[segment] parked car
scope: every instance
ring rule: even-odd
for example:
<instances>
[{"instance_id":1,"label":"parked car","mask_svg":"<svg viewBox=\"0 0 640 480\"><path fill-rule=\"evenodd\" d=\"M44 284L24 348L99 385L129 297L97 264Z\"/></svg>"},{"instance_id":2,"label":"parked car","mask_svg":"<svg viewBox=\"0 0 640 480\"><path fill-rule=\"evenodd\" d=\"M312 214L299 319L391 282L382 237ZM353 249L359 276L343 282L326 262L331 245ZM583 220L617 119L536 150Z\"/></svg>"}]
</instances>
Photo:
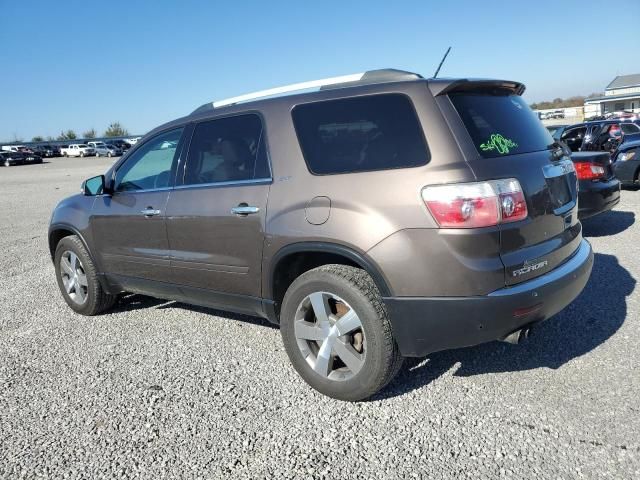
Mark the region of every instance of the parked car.
<instances>
[{"instance_id":1,"label":"parked car","mask_svg":"<svg viewBox=\"0 0 640 480\"><path fill-rule=\"evenodd\" d=\"M121 140L114 140L110 141L105 142L107 145L111 145L119 149L124 153L125 152L132 147L131 146L131 145Z\"/></svg>"},{"instance_id":2,"label":"parked car","mask_svg":"<svg viewBox=\"0 0 640 480\"><path fill-rule=\"evenodd\" d=\"M39 164L43 163L43 161L42 157L34 153L29 153L25 154L25 159L24 163L27 164Z\"/></svg>"},{"instance_id":3,"label":"parked car","mask_svg":"<svg viewBox=\"0 0 640 480\"><path fill-rule=\"evenodd\" d=\"M1 148L2 151L17 152L21 149L19 148L24 148L24 146L20 145L3 145Z\"/></svg>"},{"instance_id":4,"label":"parked car","mask_svg":"<svg viewBox=\"0 0 640 480\"><path fill-rule=\"evenodd\" d=\"M52 157L60 157L61 155L60 149L59 146L53 145L45 145L44 147L46 151L50 153Z\"/></svg>"},{"instance_id":5,"label":"parked car","mask_svg":"<svg viewBox=\"0 0 640 480\"><path fill-rule=\"evenodd\" d=\"M610 210L620 201L620 194L621 184L614 173L611 158L608 152L575 152L570 155L578 177L579 205L578 217L582 220Z\"/></svg>"},{"instance_id":6,"label":"parked car","mask_svg":"<svg viewBox=\"0 0 640 480\"><path fill-rule=\"evenodd\" d=\"M61 148L61 153L66 157L80 157L91 156L95 155L95 149L85 144L71 144L65 148Z\"/></svg>"},{"instance_id":7,"label":"parked car","mask_svg":"<svg viewBox=\"0 0 640 480\"><path fill-rule=\"evenodd\" d=\"M3 166L7 167L17 165L22 165L25 163L25 159L26 155L20 152L4 151L0 151L0 162Z\"/></svg>"},{"instance_id":8,"label":"parked car","mask_svg":"<svg viewBox=\"0 0 640 480\"><path fill-rule=\"evenodd\" d=\"M560 138L573 152L582 151L604 151L613 152L622 140L624 135L621 125L626 124L625 129L630 134L637 133L637 125L630 122L622 122L618 120L599 120L597 121L590 121L565 127Z\"/></svg>"},{"instance_id":9,"label":"parked car","mask_svg":"<svg viewBox=\"0 0 640 480\"><path fill-rule=\"evenodd\" d=\"M613 169L623 186L640 186L640 140L636 140L632 142L623 142L615 153L613 160Z\"/></svg>"},{"instance_id":10,"label":"parked car","mask_svg":"<svg viewBox=\"0 0 640 480\"><path fill-rule=\"evenodd\" d=\"M577 178L574 166L521 97L525 86L514 81L455 79L426 80L415 73L385 70L280 88L281 94L322 86L318 91L264 99L272 90L205 104L191 114L154 129L104 174L84 181L82 193L63 200L53 211L48 238L60 293L73 311L86 315L97 315L112 306L121 292L133 292L259 316L279 324L285 348L294 368L313 388L334 398L353 401L369 397L389 382L399 369L403 358L500 339L515 343L526 337L532 326L564 309L583 290L592 269L594 255L578 221Z\"/></svg>"},{"instance_id":11,"label":"parked car","mask_svg":"<svg viewBox=\"0 0 640 480\"><path fill-rule=\"evenodd\" d=\"M95 146L95 152L97 157L103 156L110 157L121 156L123 152L118 148L112 145L102 143L104 144Z\"/></svg>"},{"instance_id":12,"label":"parked car","mask_svg":"<svg viewBox=\"0 0 640 480\"><path fill-rule=\"evenodd\" d=\"M50 158L60 156L59 148L49 145L38 145L31 147L31 150L37 155L43 158Z\"/></svg>"}]
</instances>

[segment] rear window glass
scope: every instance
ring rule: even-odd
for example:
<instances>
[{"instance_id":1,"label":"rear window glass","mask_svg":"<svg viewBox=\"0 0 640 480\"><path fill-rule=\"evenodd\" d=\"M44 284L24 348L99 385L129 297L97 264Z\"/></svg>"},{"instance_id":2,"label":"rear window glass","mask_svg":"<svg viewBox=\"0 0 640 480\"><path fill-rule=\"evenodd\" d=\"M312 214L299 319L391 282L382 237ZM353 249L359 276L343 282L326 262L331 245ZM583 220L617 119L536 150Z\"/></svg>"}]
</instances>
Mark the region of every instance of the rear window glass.
<instances>
[{"instance_id":1,"label":"rear window glass","mask_svg":"<svg viewBox=\"0 0 640 480\"><path fill-rule=\"evenodd\" d=\"M449 95L453 104L465 125L480 155L486 158L537 151L548 149L554 140L535 114L519 95L504 93L454 93Z\"/></svg>"},{"instance_id":2,"label":"rear window glass","mask_svg":"<svg viewBox=\"0 0 640 480\"><path fill-rule=\"evenodd\" d=\"M295 127L306 162L311 172L315 174L336 174L413 167L426 164L430 158L422 131L412 104L406 96L397 93L309 103L295 107L292 114Z\"/></svg>"}]
</instances>

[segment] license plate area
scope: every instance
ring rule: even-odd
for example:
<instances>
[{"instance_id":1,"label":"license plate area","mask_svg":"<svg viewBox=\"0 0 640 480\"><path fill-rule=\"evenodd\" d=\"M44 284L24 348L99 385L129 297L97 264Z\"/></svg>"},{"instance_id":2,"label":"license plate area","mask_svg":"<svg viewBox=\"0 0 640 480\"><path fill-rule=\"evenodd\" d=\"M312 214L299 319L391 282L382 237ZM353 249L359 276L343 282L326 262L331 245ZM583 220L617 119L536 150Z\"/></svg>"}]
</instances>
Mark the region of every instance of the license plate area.
<instances>
[{"instance_id":1,"label":"license plate area","mask_svg":"<svg viewBox=\"0 0 640 480\"><path fill-rule=\"evenodd\" d=\"M548 188L551 204L555 214L560 215L565 213L570 210L575 206L577 197L577 178L573 164L570 160L565 160L561 162L543 167L544 174Z\"/></svg>"}]
</instances>

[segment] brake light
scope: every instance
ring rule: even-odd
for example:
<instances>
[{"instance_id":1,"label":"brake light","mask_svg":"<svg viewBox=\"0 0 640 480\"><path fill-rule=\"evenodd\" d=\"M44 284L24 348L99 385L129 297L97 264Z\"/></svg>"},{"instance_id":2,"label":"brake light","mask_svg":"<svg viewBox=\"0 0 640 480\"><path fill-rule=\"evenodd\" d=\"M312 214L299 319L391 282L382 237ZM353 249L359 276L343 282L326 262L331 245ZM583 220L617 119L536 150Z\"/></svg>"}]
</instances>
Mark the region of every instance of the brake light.
<instances>
[{"instance_id":1,"label":"brake light","mask_svg":"<svg viewBox=\"0 0 640 480\"><path fill-rule=\"evenodd\" d=\"M518 221L526 218L528 214L526 202L519 182L515 179L507 179L484 182L455 184L427 186L422 191L422 198L429 211L441 228L475 228L493 226L502 223Z\"/></svg>"},{"instance_id":2,"label":"brake light","mask_svg":"<svg viewBox=\"0 0 640 480\"><path fill-rule=\"evenodd\" d=\"M575 162L574 165L577 175L578 179L583 180L594 180L604 178L605 174L605 169L603 166L595 164L588 162Z\"/></svg>"}]
</instances>

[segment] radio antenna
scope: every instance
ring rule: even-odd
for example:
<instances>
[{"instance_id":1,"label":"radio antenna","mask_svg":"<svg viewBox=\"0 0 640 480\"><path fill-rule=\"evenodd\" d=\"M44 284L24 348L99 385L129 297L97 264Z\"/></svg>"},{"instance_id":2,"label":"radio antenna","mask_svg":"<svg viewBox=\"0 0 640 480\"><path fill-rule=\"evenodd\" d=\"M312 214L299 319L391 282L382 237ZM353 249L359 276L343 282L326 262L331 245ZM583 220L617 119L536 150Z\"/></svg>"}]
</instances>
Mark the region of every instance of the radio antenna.
<instances>
[{"instance_id":1,"label":"radio antenna","mask_svg":"<svg viewBox=\"0 0 640 480\"><path fill-rule=\"evenodd\" d=\"M433 78L437 78L437 76L441 68L451 49L451 47L448 47L439 65L438 66Z\"/></svg>"}]
</instances>

